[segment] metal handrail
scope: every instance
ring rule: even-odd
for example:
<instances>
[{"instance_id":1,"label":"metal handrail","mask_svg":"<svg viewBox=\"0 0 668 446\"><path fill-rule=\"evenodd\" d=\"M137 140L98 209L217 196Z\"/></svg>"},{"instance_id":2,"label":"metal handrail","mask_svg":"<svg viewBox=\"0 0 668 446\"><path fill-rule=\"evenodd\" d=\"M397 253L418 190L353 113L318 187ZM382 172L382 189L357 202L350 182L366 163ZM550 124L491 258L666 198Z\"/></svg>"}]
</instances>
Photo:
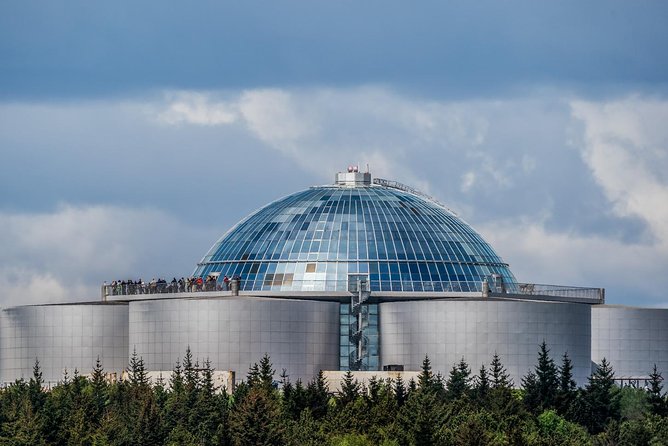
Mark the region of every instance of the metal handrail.
<instances>
[{"instance_id":1,"label":"metal handrail","mask_svg":"<svg viewBox=\"0 0 668 446\"><path fill-rule=\"evenodd\" d=\"M529 283L504 283L499 287L488 281L489 293L493 296L530 296L538 298L544 296L556 298L575 299L593 303L605 303L605 290L601 288L564 286ZM107 297L144 295L171 293L189 293L219 291L227 291L231 289L231 283L226 286L222 280L205 282L200 286L193 284L152 283L115 285L106 284L102 286L102 296L105 301ZM391 289L387 289L384 283L379 287L377 282L371 281L369 286L374 293L393 292L403 292L484 293L483 281L390 281ZM249 292L255 291L336 292L349 292L349 280L285 280L279 284L274 281L261 282L241 279L239 290Z\"/></svg>"},{"instance_id":2,"label":"metal handrail","mask_svg":"<svg viewBox=\"0 0 668 446\"><path fill-rule=\"evenodd\" d=\"M552 285L529 283L511 283L509 284L504 284L505 289L505 293L529 296L547 296L561 298L582 299L604 304L605 298L605 290L602 288L565 286L557 285ZM496 290L491 290L493 294Z\"/></svg>"}]
</instances>

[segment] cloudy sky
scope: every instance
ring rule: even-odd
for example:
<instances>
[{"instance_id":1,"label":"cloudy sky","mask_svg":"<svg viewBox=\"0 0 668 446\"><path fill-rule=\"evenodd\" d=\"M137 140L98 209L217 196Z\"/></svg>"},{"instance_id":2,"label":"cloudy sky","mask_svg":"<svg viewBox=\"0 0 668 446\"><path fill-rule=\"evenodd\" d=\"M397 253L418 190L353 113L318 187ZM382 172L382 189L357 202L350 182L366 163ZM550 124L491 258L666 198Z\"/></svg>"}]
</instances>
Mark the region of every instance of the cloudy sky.
<instances>
[{"instance_id":1,"label":"cloudy sky","mask_svg":"<svg viewBox=\"0 0 668 446\"><path fill-rule=\"evenodd\" d=\"M266 202L314 184L331 183L335 172L351 164L369 165L374 175L410 184L440 198L482 234L509 264L520 281L606 288L608 303L668 307L668 5L663 1L372 1L116 2L10 1L0 2L0 305L98 299L101 281L128 277L187 276L214 241L238 220Z\"/></svg>"}]
</instances>

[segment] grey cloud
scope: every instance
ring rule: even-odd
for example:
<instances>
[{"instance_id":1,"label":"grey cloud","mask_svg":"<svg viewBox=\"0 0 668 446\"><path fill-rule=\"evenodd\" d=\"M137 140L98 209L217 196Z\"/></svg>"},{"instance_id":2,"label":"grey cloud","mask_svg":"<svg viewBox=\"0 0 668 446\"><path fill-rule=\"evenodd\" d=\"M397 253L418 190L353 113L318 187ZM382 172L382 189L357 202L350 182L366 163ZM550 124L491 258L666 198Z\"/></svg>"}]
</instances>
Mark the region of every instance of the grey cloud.
<instances>
[{"instance_id":1,"label":"grey cloud","mask_svg":"<svg viewBox=\"0 0 668 446\"><path fill-rule=\"evenodd\" d=\"M133 259L132 245L122 244L124 250L95 269L88 265L79 274L94 278L85 284L111 278L108 271L122 271L126 274L184 274L225 230L254 209L274 199L311 185L332 182L333 173L352 163L371 164L372 173L419 187L449 205L476 227L483 228L502 256L518 267L521 279L606 285L611 280L621 302L629 298L633 284L644 291L646 261L615 257L615 263L597 262L583 269L587 277L572 272L581 262L566 263L569 256L586 259L580 252L600 248L609 257L618 246L623 255L654 255L659 268L667 265L662 247L652 249L657 219L640 207L633 212L619 212L609 186L595 172L586 152L598 143L600 132L592 123L607 102L589 102L593 113L576 117L573 112L577 97L560 95L494 100L447 101L427 100L380 86L350 88L264 89L233 91L180 91L122 101L88 101L77 103L7 103L0 105L0 144L5 162L0 167L0 187L8 192L0 197L0 209L6 216L58 214L57 203L65 202L73 209L117 208L135 212L123 218L151 224L118 228L102 223L101 230L117 241L124 232L143 234L155 233L174 249L168 256L158 248L158 258L181 259L179 265L158 261L148 253L126 262L128 268L117 268L125 256ZM6 249L4 281L8 288L20 271L30 271L61 283L63 277L74 277L77 261L62 262L74 265L69 271L57 261L68 256L60 244L51 249L47 238L40 251L12 238L2 242L18 249ZM656 132L649 144L624 136L631 144L628 152L649 166L663 153L665 134L660 126L651 125ZM81 241L66 234L82 259L96 255L101 233L82 230ZM535 230L539 261L529 253L522 240L528 229ZM640 103L652 102L665 109L664 100L639 98ZM551 258L550 245L557 239L560 253ZM494 238L493 228L498 225L505 235ZM138 214L152 208L147 221ZM661 179L650 167L648 177ZM631 194L650 189L629 188Z\"/></svg>"},{"instance_id":2,"label":"grey cloud","mask_svg":"<svg viewBox=\"0 0 668 446\"><path fill-rule=\"evenodd\" d=\"M164 212L153 209L138 209L114 206L92 206L84 207L62 206L52 212L38 213L0 213L0 245L4 247L0 255L0 306L67 301L90 301L99 299L101 282L127 278L148 280L158 276L180 276L192 273L195 266L218 235L217 228L189 225Z\"/></svg>"}]
</instances>

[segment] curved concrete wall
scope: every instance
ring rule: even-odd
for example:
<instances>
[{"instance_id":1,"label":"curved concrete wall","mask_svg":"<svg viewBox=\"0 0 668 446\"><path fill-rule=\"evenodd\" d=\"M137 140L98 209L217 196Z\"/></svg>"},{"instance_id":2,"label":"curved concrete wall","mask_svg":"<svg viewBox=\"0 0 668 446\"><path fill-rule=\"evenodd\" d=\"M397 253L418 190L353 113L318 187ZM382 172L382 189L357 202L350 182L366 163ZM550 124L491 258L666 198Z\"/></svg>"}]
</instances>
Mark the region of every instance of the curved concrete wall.
<instances>
[{"instance_id":1,"label":"curved concrete wall","mask_svg":"<svg viewBox=\"0 0 668 446\"><path fill-rule=\"evenodd\" d=\"M120 373L128 365L128 306L121 304L71 304L67 305L40 305L9 308L2 310L0 324L0 381L9 382L19 378L29 379L32 375L35 358L39 359L44 381L54 383L62 379L64 370L67 369L71 377L75 368L82 374L90 373L95 365L96 358L100 356L106 373Z\"/></svg>"},{"instance_id":2,"label":"curved concrete wall","mask_svg":"<svg viewBox=\"0 0 668 446\"><path fill-rule=\"evenodd\" d=\"M381 365L403 364L406 370L419 370L425 355L429 355L434 371L439 371L446 377L454 364L464 357L472 369L472 374L476 374L482 364L488 366L494 353L498 353L517 387L521 384L521 378L535 366L540 343L545 340L556 363L560 365L562 355L567 351L574 365L574 376L579 385L585 384L591 369L591 306L580 304L527 301L490 300L453 300L380 303Z\"/></svg>"},{"instance_id":3,"label":"curved concrete wall","mask_svg":"<svg viewBox=\"0 0 668 446\"><path fill-rule=\"evenodd\" d=\"M305 382L310 380L321 370L337 370L339 354L339 304L335 302L324 302L300 300L230 297L217 299L183 299L130 302L129 307L129 348L131 353L135 349L144 360L148 370L172 370L177 359L182 358L188 345L193 355L200 363L208 358L215 369L236 371L238 380L244 378L251 364L259 361L265 353L269 354L278 376L284 367L293 382L300 377Z\"/></svg>"},{"instance_id":4,"label":"curved concrete wall","mask_svg":"<svg viewBox=\"0 0 668 446\"><path fill-rule=\"evenodd\" d=\"M598 365L604 356L611 364L617 377L644 377L650 374L655 363L664 376L668 376L668 309L652 309L602 305L592 307L592 360Z\"/></svg>"}]
</instances>

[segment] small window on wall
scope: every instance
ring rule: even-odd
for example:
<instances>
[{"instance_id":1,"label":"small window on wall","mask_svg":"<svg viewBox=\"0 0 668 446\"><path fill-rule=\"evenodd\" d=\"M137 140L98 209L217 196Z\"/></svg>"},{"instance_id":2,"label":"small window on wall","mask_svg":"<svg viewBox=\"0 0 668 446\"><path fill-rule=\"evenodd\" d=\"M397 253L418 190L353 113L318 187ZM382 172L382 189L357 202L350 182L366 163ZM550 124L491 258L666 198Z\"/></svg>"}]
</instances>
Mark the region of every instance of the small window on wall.
<instances>
[{"instance_id":1,"label":"small window on wall","mask_svg":"<svg viewBox=\"0 0 668 446\"><path fill-rule=\"evenodd\" d=\"M315 273L316 271L316 263L307 263L306 268L306 272L309 273Z\"/></svg>"}]
</instances>

